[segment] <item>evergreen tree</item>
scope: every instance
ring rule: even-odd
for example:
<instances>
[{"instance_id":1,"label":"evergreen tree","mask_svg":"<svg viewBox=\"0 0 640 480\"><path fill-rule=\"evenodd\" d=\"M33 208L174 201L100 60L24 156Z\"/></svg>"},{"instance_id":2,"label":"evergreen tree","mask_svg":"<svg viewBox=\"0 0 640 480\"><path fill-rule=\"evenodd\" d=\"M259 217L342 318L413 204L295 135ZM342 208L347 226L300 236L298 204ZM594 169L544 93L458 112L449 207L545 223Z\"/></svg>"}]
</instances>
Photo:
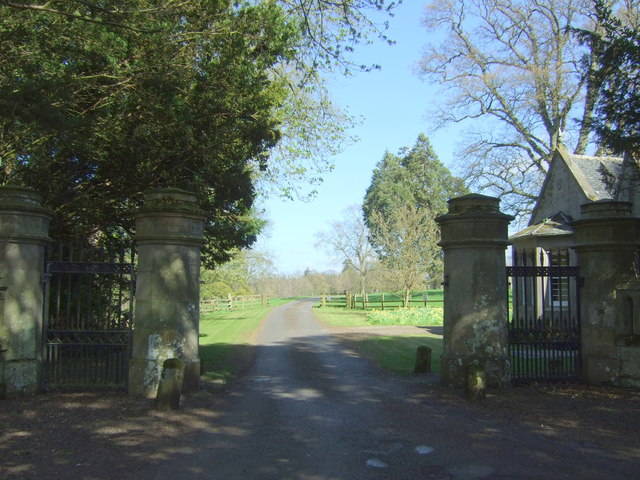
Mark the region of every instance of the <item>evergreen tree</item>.
<instances>
[{"instance_id":1,"label":"evergreen tree","mask_svg":"<svg viewBox=\"0 0 640 480\"><path fill-rule=\"evenodd\" d=\"M380 254L380 245L376 245L376 236L379 229L373 217L374 211L385 218L393 218L401 213L408 204L420 208L428 208L435 216L447 212L447 199L469 193L463 181L452 174L436 155L428 139L424 134L420 134L414 146L410 149L402 149L397 156L388 152L377 165L373 173L371 183L366 192L363 204L363 210L366 223L371 233L372 242Z\"/></svg>"},{"instance_id":2,"label":"evergreen tree","mask_svg":"<svg viewBox=\"0 0 640 480\"><path fill-rule=\"evenodd\" d=\"M322 70L349 68L347 53L369 33L384 35L366 15L368 11L389 11L395 3L378 0L325 2L317 0L243 1L217 0L128 0L44 2L0 2L0 184L17 183L39 190L45 204L56 212L51 227L51 235L91 238L93 242L117 243L130 234L134 226L131 211L141 204L143 191L168 185L195 191L206 214L204 258L210 267L230 259L233 251L252 245L263 223L252 209L259 177L307 178L309 169L303 162L313 162L316 174L330 167L325 157L344 135L344 117L330 110L324 89L319 88ZM283 153L274 163L273 151L283 137L287 139ZM297 128L304 118L306 130Z\"/></svg>"},{"instance_id":3,"label":"evergreen tree","mask_svg":"<svg viewBox=\"0 0 640 480\"><path fill-rule=\"evenodd\" d=\"M622 12L626 18L625 22L615 16L609 3L602 0L593 0L593 13L596 23L600 28L595 31L574 30L582 41L588 44L595 55L597 65L596 74L600 87L600 95L596 110L598 115L594 122L594 128L604 144L615 153L629 153L637 155L640 150L640 34L637 28L639 12L630 11ZM634 26L633 17L636 21Z\"/></svg>"},{"instance_id":4,"label":"evergreen tree","mask_svg":"<svg viewBox=\"0 0 640 480\"><path fill-rule=\"evenodd\" d=\"M454 176L438 158L426 136L421 133L412 149L404 149L397 155L386 153L373 172L371 184L367 190L363 204L365 221L370 232L370 241L396 285L404 290L405 294L427 282L434 282L442 267L438 245L439 231L435 221L436 216L447 212L447 199L469 193L462 180Z\"/></svg>"}]
</instances>

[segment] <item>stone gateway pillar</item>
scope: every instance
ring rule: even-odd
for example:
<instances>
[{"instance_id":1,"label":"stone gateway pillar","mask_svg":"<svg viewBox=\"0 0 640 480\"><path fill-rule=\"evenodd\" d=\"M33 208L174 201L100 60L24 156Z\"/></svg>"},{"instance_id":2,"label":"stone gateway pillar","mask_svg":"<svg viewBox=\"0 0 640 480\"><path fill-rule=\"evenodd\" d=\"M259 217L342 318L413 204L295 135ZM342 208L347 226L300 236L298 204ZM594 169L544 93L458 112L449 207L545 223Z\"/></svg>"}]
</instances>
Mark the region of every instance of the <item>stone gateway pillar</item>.
<instances>
[{"instance_id":1,"label":"stone gateway pillar","mask_svg":"<svg viewBox=\"0 0 640 480\"><path fill-rule=\"evenodd\" d=\"M43 314L43 282L45 249L50 241L48 235L49 223L52 217L49 210L41 206L39 195L31 189L15 186L1 186L0 191L0 286L7 289L4 295L4 302L0 302L0 361L3 365L0 386L7 396L37 392L40 386L42 351Z\"/></svg>"},{"instance_id":2,"label":"stone gateway pillar","mask_svg":"<svg viewBox=\"0 0 640 480\"><path fill-rule=\"evenodd\" d=\"M505 251L508 244L508 224L514 218L499 211L499 199L476 194L472 194L449 200L449 212L436 219L441 228L441 246L444 252L444 337L441 380L444 385L465 388L470 367L483 370L484 380L488 386L502 386L509 383L508 326L508 287L506 273Z\"/></svg>"},{"instance_id":3,"label":"stone gateway pillar","mask_svg":"<svg viewBox=\"0 0 640 480\"><path fill-rule=\"evenodd\" d=\"M156 397L164 361L171 358L180 359L185 364L183 393L195 392L199 389L200 363L198 348L199 321L200 249L203 243L204 215L198 206L196 196L189 192L171 188L148 192L145 196L145 205L136 214L136 240L138 247L138 263L132 357L129 374L129 393L150 398Z\"/></svg>"},{"instance_id":4,"label":"stone gateway pillar","mask_svg":"<svg viewBox=\"0 0 640 480\"><path fill-rule=\"evenodd\" d=\"M640 321L639 317L640 295L640 270L640 220L631 214L631 203L603 200L581 205L582 219L572 223L575 234L575 247L580 267L580 274L584 281L580 296L583 372L584 380L591 384L609 384L637 388L640 384Z\"/></svg>"}]
</instances>

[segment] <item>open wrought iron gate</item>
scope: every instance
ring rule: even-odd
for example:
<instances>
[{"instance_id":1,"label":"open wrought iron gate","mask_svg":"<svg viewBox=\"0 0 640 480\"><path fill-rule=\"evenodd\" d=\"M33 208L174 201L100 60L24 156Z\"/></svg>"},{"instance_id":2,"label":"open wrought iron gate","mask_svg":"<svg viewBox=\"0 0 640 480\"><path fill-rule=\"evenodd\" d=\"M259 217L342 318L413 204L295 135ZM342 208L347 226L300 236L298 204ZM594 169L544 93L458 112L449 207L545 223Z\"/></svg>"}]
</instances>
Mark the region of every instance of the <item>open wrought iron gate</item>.
<instances>
[{"instance_id":1,"label":"open wrought iron gate","mask_svg":"<svg viewBox=\"0 0 640 480\"><path fill-rule=\"evenodd\" d=\"M540 381L544 382L579 381L581 374L581 343L579 301L580 279L578 275L578 267L568 265L568 252L546 252L540 253L522 254L514 255L514 266L507 267L507 275L511 280L512 301L509 328L509 344L512 382L518 384Z\"/></svg>"},{"instance_id":2,"label":"open wrought iron gate","mask_svg":"<svg viewBox=\"0 0 640 480\"><path fill-rule=\"evenodd\" d=\"M59 249L57 257L67 259L46 261L44 282L45 286L42 390L77 389L126 389L127 385L133 312L134 278L133 252L122 252L110 262L84 259L85 254Z\"/></svg>"}]
</instances>

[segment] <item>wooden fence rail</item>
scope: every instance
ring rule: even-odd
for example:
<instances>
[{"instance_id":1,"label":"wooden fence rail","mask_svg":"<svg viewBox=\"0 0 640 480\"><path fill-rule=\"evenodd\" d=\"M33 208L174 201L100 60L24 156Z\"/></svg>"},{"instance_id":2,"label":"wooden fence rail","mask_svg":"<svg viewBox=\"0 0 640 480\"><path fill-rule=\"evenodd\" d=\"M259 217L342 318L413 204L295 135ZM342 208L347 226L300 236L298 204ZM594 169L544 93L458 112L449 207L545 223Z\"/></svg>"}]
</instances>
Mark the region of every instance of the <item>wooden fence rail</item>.
<instances>
[{"instance_id":1,"label":"wooden fence rail","mask_svg":"<svg viewBox=\"0 0 640 480\"><path fill-rule=\"evenodd\" d=\"M212 312L226 310L233 310L249 308L253 308L267 306L270 304L270 298L268 295L260 294L255 295L235 296L230 294L226 297L215 297L208 299L204 299L200 301L200 309L201 313Z\"/></svg>"},{"instance_id":2,"label":"wooden fence rail","mask_svg":"<svg viewBox=\"0 0 640 480\"><path fill-rule=\"evenodd\" d=\"M329 306L356 309L372 309L381 310L402 308L404 305L403 295L399 294L384 293L374 294L355 294L348 291L343 294L323 294L321 298L321 307ZM426 293L418 297L414 296L410 298L408 306L419 306L423 307L436 304L439 306L443 303L441 299L430 299Z\"/></svg>"}]
</instances>

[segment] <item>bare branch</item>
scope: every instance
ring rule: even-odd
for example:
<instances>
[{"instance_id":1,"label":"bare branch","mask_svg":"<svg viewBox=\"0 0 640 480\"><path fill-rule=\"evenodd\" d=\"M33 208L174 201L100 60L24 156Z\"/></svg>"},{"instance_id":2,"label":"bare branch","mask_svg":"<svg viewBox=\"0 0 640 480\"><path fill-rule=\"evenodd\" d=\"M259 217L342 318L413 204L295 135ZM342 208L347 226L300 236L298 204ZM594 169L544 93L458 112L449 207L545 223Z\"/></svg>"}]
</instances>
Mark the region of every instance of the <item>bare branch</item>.
<instances>
[{"instance_id":1,"label":"bare branch","mask_svg":"<svg viewBox=\"0 0 640 480\"><path fill-rule=\"evenodd\" d=\"M590 22L586 0L440 0L429 3L424 23L431 29L441 28L448 33L443 43L429 45L418 68L424 78L440 86L442 100L432 111L437 127L457 122L467 125L469 131L460 149L467 179L477 188L512 197L520 196L526 204L537 195L543 173L547 170L553 151L559 144L574 140L576 151L584 151L591 138L590 118L593 114L594 85L590 76L584 73L582 59L589 51L580 45L568 30L568 26ZM505 165L502 177L494 174L502 161ZM520 205L521 201L514 200L511 204Z\"/></svg>"}]
</instances>

